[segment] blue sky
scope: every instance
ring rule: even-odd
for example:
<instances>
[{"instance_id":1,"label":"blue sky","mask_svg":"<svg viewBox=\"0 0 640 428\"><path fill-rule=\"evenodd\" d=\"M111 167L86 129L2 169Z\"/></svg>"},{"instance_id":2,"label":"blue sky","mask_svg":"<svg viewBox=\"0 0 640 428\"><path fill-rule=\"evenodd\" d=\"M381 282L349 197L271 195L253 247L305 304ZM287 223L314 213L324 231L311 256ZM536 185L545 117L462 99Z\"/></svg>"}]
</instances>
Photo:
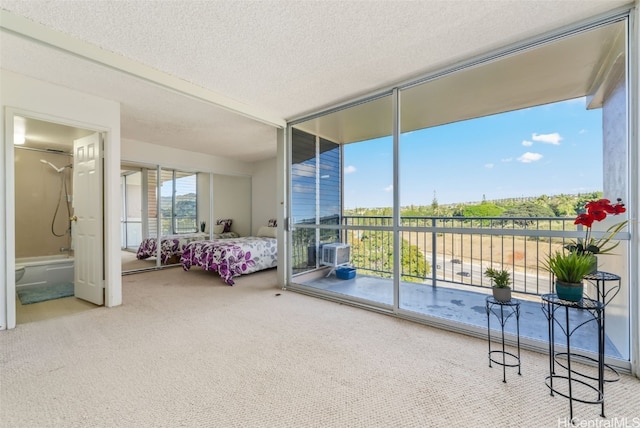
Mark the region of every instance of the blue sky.
<instances>
[{"instance_id":1,"label":"blue sky","mask_svg":"<svg viewBox=\"0 0 640 428\"><path fill-rule=\"evenodd\" d=\"M403 134L400 141L400 205L431 205L434 195L440 204L466 202L528 196L583 193L602 190L602 109L586 110L584 98L572 100L485 117ZM344 199L346 208L392 207L392 137L384 138L346 145L344 149Z\"/></svg>"}]
</instances>

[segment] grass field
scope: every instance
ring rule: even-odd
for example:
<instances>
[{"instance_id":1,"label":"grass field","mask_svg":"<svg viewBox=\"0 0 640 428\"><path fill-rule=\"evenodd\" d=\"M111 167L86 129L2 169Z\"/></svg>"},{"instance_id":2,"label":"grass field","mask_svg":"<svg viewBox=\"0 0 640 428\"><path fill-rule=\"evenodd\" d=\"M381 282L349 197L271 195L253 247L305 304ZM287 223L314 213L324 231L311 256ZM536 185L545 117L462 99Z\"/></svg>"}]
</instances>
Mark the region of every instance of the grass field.
<instances>
[{"instance_id":1,"label":"grass field","mask_svg":"<svg viewBox=\"0 0 640 428\"><path fill-rule=\"evenodd\" d=\"M550 252L561 250L562 246L561 242L551 243L548 239L544 241L539 240L527 239L525 237L457 234L439 234L436 238L435 246L437 254L445 259L454 259L462 262L486 265L503 266L514 271L534 273L539 269L541 263ZM425 254L432 254L433 250L432 238L430 233L406 232L401 236L411 245L415 245Z\"/></svg>"}]
</instances>

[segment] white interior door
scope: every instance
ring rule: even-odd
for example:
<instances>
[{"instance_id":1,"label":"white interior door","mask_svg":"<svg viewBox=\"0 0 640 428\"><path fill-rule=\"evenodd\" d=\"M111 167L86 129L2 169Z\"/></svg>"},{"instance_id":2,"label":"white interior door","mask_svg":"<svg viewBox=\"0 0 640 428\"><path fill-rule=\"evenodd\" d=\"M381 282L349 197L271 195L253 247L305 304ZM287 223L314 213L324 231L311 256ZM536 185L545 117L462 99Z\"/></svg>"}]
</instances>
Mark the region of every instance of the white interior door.
<instances>
[{"instance_id":1,"label":"white interior door","mask_svg":"<svg viewBox=\"0 0 640 428\"><path fill-rule=\"evenodd\" d=\"M103 246L103 191L102 152L101 135L97 133L74 141L73 198L74 216L76 220L73 225L73 241L75 261L74 288L75 296L98 305L104 305L104 269Z\"/></svg>"}]
</instances>

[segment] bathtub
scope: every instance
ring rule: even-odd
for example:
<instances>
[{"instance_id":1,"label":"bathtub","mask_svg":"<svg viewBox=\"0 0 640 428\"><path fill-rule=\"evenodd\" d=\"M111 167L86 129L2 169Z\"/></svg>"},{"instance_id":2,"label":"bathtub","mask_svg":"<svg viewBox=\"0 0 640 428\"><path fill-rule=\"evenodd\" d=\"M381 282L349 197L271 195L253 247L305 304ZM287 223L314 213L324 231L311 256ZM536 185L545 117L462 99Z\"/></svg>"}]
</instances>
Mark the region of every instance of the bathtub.
<instances>
[{"instance_id":1,"label":"bathtub","mask_svg":"<svg viewBox=\"0 0 640 428\"><path fill-rule=\"evenodd\" d=\"M73 256L63 255L54 255L52 256L47 256L20 258L16 258L15 265L25 266L25 274L16 284L16 288L38 285L54 285L67 282L74 283L74 260Z\"/></svg>"}]
</instances>

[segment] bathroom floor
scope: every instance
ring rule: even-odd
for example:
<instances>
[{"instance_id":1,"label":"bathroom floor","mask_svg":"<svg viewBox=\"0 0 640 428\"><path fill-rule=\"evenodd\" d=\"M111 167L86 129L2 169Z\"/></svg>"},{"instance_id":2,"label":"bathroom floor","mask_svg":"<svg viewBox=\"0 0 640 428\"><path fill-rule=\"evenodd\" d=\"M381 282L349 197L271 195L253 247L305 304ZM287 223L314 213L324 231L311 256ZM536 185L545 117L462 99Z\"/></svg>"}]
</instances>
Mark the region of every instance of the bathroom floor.
<instances>
[{"instance_id":1,"label":"bathroom floor","mask_svg":"<svg viewBox=\"0 0 640 428\"><path fill-rule=\"evenodd\" d=\"M91 303L75 297L69 297L52 300L36 303L26 305L22 305L16 295L16 323L21 324L49 319L68 315L100 307Z\"/></svg>"}]
</instances>

